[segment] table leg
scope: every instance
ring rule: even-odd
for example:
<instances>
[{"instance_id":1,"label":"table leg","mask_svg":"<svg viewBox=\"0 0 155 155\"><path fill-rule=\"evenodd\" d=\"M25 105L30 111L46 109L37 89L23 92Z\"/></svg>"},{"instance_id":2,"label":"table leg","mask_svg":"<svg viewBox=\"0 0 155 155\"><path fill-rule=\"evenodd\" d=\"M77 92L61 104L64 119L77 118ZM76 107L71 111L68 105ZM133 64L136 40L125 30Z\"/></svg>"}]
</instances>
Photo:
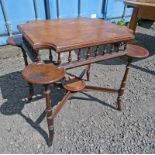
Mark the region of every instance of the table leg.
<instances>
[{"instance_id":1,"label":"table leg","mask_svg":"<svg viewBox=\"0 0 155 155\"><path fill-rule=\"evenodd\" d=\"M132 16L130 21L129 28L133 30L134 32L135 33L138 20L138 14L139 8L135 7L133 11Z\"/></svg>"},{"instance_id":2,"label":"table leg","mask_svg":"<svg viewBox=\"0 0 155 155\"><path fill-rule=\"evenodd\" d=\"M52 111L51 98L51 92L49 88L49 85L45 85L44 87L44 91L46 102L46 106L47 120L48 128L49 132L48 145L49 146L51 146L53 141L54 131L54 119L52 113L53 115Z\"/></svg>"},{"instance_id":3,"label":"table leg","mask_svg":"<svg viewBox=\"0 0 155 155\"><path fill-rule=\"evenodd\" d=\"M127 79L128 75L132 60L132 58L128 58L128 64L127 62L125 73L123 78L121 84L120 88L118 92L117 103L117 108L120 112L122 109L121 102L122 96L123 96L127 81Z\"/></svg>"},{"instance_id":4,"label":"table leg","mask_svg":"<svg viewBox=\"0 0 155 155\"><path fill-rule=\"evenodd\" d=\"M28 64L27 56L25 51L21 46L22 51L25 64L26 67Z\"/></svg>"}]
</instances>

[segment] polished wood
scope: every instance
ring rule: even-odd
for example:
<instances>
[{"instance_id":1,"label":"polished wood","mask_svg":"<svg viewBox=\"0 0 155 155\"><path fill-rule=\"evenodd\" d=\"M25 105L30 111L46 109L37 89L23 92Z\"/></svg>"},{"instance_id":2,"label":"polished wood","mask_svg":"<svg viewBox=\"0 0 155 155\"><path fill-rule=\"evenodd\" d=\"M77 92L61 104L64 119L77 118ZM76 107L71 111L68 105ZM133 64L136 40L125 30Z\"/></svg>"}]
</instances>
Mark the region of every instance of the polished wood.
<instances>
[{"instance_id":1,"label":"polished wood","mask_svg":"<svg viewBox=\"0 0 155 155\"><path fill-rule=\"evenodd\" d=\"M122 41L130 41L134 39L134 36L131 30L130 31L127 27L123 27L107 22L100 19L78 18L76 19L67 19L61 20L63 19L40 21L36 21L21 25L18 25L18 30L22 33L24 38L28 41L34 50L44 48L53 48L57 52L69 51L71 50L88 47L116 42Z\"/></svg>"},{"instance_id":2,"label":"polished wood","mask_svg":"<svg viewBox=\"0 0 155 155\"><path fill-rule=\"evenodd\" d=\"M23 35L23 43L25 48L32 53L33 57L36 57L38 50L44 48L48 48L57 51L57 59L55 65L49 64L34 64L30 65L23 70L23 75L26 80L31 83L44 85L45 88L47 113L47 119L49 130L49 145L51 145L53 134L54 128L53 124L54 118L62 108L65 103L76 93L90 90L104 92L114 93L118 93L117 104L118 111L122 109L121 100L126 85L123 84L127 82L127 76L129 71L128 66L130 64L127 64L125 74L119 89L105 88L93 86L86 85L83 79L84 75L86 74L89 80L90 68L91 64L106 60L112 59L124 56L133 57L139 56L141 48L136 48L137 50L134 49L132 45L127 45L128 42L135 38L133 32L126 27L122 27L106 22L102 20L96 19L79 18L79 19L56 20L42 21L37 21L22 25L18 27ZM50 98L49 84L53 83L54 84L59 81L67 92L62 99L58 104L54 112L51 107L49 106L51 102ZM64 78L65 70L70 69L82 66L86 66L82 73L81 73L79 77ZM61 56L62 52L66 52L68 55L66 62L61 60ZM77 56L73 60L72 55L73 50L77 50ZM88 49L86 54L83 58L82 53L82 48ZM102 46L104 46L103 51L99 52ZM130 50L135 50L131 53Z\"/></svg>"},{"instance_id":3,"label":"polished wood","mask_svg":"<svg viewBox=\"0 0 155 155\"><path fill-rule=\"evenodd\" d=\"M136 29L137 23L139 17L143 19L146 19L155 20L155 0L124 0L124 1L127 5L128 7L132 7L134 8L131 20L130 21L129 28L133 30L135 33Z\"/></svg>"},{"instance_id":4,"label":"polished wood","mask_svg":"<svg viewBox=\"0 0 155 155\"><path fill-rule=\"evenodd\" d=\"M84 81L78 78L74 77L69 77L65 79L63 83L63 87L67 90L72 92L76 92L81 91L85 88L85 84L86 85Z\"/></svg>"},{"instance_id":5,"label":"polished wood","mask_svg":"<svg viewBox=\"0 0 155 155\"><path fill-rule=\"evenodd\" d=\"M52 83L56 82L60 80L64 77L65 71L66 70L62 68L58 69L55 65L51 64L29 64L22 72L22 74L25 80L32 84L43 84L43 85Z\"/></svg>"},{"instance_id":6,"label":"polished wood","mask_svg":"<svg viewBox=\"0 0 155 155\"><path fill-rule=\"evenodd\" d=\"M128 54L125 54L129 57L136 58L145 58L149 56L149 51L146 49L137 45L128 44L127 46L126 53Z\"/></svg>"}]
</instances>

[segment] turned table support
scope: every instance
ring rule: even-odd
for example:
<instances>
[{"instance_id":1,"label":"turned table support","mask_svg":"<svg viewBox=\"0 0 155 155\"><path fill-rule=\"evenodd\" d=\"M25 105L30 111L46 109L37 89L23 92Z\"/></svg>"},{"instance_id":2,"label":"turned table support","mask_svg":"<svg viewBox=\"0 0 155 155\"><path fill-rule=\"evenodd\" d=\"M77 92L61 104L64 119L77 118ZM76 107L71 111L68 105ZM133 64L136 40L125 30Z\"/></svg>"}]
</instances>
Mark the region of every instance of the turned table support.
<instances>
[{"instance_id":1,"label":"turned table support","mask_svg":"<svg viewBox=\"0 0 155 155\"><path fill-rule=\"evenodd\" d=\"M54 118L52 116L52 107L51 96L51 92L49 88L49 85L44 85L44 93L46 101L46 107L47 121L49 134L48 143L49 146L51 146L53 141L54 131Z\"/></svg>"}]
</instances>

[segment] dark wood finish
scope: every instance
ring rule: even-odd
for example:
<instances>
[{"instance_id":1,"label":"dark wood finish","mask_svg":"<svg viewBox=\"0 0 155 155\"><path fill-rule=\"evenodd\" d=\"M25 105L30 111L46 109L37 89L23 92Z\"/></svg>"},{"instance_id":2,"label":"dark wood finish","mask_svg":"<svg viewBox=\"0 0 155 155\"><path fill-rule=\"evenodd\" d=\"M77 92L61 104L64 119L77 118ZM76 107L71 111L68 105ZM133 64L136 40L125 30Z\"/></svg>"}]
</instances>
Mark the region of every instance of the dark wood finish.
<instances>
[{"instance_id":1,"label":"dark wood finish","mask_svg":"<svg viewBox=\"0 0 155 155\"><path fill-rule=\"evenodd\" d=\"M65 71L65 69L61 68L62 69L58 69L55 65L51 64L31 64L27 66L22 72L23 76L25 80L32 84L43 84L43 85L52 83L56 82L60 80L64 77Z\"/></svg>"},{"instance_id":2,"label":"dark wood finish","mask_svg":"<svg viewBox=\"0 0 155 155\"><path fill-rule=\"evenodd\" d=\"M53 83L58 81L64 77L65 71L62 67L62 69L58 69L57 67L52 64L29 64L22 72L24 79L30 83L30 85L35 84L39 84L44 85L45 90L44 91L46 102L46 103L47 121L49 133L48 145L51 146L52 144L54 132L54 120L52 111L51 100L51 95L49 87L49 85ZM29 99L31 99L33 95L33 89L30 88L30 94Z\"/></svg>"},{"instance_id":3,"label":"dark wood finish","mask_svg":"<svg viewBox=\"0 0 155 155\"><path fill-rule=\"evenodd\" d=\"M49 59L52 63L53 61L53 57L52 52L53 51L49 50Z\"/></svg>"},{"instance_id":4,"label":"dark wood finish","mask_svg":"<svg viewBox=\"0 0 155 155\"><path fill-rule=\"evenodd\" d=\"M86 73L87 81L90 81L90 71L91 65L89 64L86 68Z\"/></svg>"},{"instance_id":5,"label":"dark wood finish","mask_svg":"<svg viewBox=\"0 0 155 155\"><path fill-rule=\"evenodd\" d=\"M155 10L154 12L155 8L155 0L124 0L124 1L129 7L133 7L134 8L131 20L130 21L129 28L133 30L135 33L136 29L138 18L139 17L146 19L154 19L155 21L155 15L154 17Z\"/></svg>"},{"instance_id":6,"label":"dark wood finish","mask_svg":"<svg viewBox=\"0 0 155 155\"><path fill-rule=\"evenodd\" d=\"M69 51L68 60L69 64L72 60L72 58L71 51Z\"/></svg>"},{"instance_id":7,"label":"dark wood finish","mask_svg":"<svg viewBox=\"0 0 155 155\"><path fill-rule=\"evenodd\" d=\"M57 64L61 64L61 53L58 53L58 55Z\"/></svg>"},{"instance_id":8,"label":"dark wood finish","mask_svg":"<svg viewBox=\"0 0 155 155\"><path fill-rule=\"evenodd\" d=\"M81 57L80 55L81 53L81 49L79 49L77 55L77 60L79 61Z\"/></svg>"},{"instance_id":9,"label":"dark wood finish","mask_svg":"<svg viewBox=\"0 0 155 155\"><path fill-rule=\"evenodd\" d=\"M49 88L49 85L44 85L44 93L46 101L46 106L47 120L49 134L48 143L49 146L51 146L53 141L54 133L54 120L52 116L51 118L52 114L52 110L51 99L51 92Z\"/></svg>"},{"instance_id":10,"label":"dark wood finish","mask_svg":"<svg viewBox=\"0 0 155 155\"><path fill-rule=\"evenodd\" d=\"M122 27L106 22L102 20L96 19L78 18L80 19L75 19L47 21L37 21L22 25L18 27L23 35L24 37L24 44L28 51L32 51L34 58L39 49L44 48L54 49L58 53L57 62L57 67L51 64L32 64L25 68L22 73L25 79L32 84L40 84L44 85L45 89L46 104L47 110L47 119L49 131L49 145L51 145L53 137L54 132L54 128L53 124L54 118L58 113L61 109L67 100L76 93L90 90L104 92L114 93L118 93L117 104L118 110L121 110L121 98L124 92L127 80L127 76L129 71L129 67L131 60L127 65L125 74L119 89L105 88L93 86L89 86L85 84L84 80L82 79L85 74L87 75L87 79L89 80L90 69L90 65L97 62L110 59L117 58L122 56L135 57L143 57L147 55L142 48L135 47L135 45L128 45L127 47L127 42L131 41L134 37L133 32L126 27ZM62 100L58 104L54 112L52 112L51 102L50 97L50 93L48 85L52 83L61 82L62 86L66 89L66 93ZM81 66L86 66L86 67L79 77L63 78L65 73L65 69L69 69ZM68 52L68 59L65 63L61 61L61 52ZM85 59L81 57L82 48L88 48L87 54ZM72 61L72 50L78 50L77 56L77 60ZM106 46L101 53L99 53L100 44ZM93 47L97 47L95 51L93 51Z\"/></svg>"},{"instance_id":11,"label":"dark wood finish","mask_svg":"<svg viewBox=\"0 0 155 155\"><path fill-rule=\"evenodd\" d=\"M56 50L56 52L70 51L71 50L82 48L111 43L118 42L129 41L134 39L134 36L131 30L130 30L126 27L121 27L117 25L98 19L80 18L76 19L69 19L59 20L61 19L56 20L36 21L21 25L18 26L18 28L23 35L24 37L30 44L34 50L44 48L52 48Z\"/></svg>"}]
</instances>

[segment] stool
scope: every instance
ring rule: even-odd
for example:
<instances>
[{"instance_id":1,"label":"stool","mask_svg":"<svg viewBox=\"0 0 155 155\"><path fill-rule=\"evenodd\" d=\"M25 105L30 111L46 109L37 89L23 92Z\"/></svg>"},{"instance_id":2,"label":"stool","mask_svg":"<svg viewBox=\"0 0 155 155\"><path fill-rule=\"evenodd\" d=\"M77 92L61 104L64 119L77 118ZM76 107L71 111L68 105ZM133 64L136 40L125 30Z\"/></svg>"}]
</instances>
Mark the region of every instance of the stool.
<instances>
[{"instance_id":1,"label":"stool","mask_svg":"<svg viewBox=\"0 0 155 155\"><path fill-rule=\"evenodd\" d=\"M134 58L145 58L149 56L149 51L144 48L137 45L128 44L127 47L126 52L125 50L126 54L128 60L126 61L128 61L126 67L125 73L120 86L118 93L117 102L118 110L122 111L121 110L122 108L121 105L121 100L122 96L123 96L127 81L129 70L131 66L132 60Z\"/></svg>"},{"instance_id":2,"label":"stool","mask_svg":"<svg viewBox=\"0 0 155 155\"><path fill-rule=\"evenodd\" d=\"M47 120L49 135L48 141L48 145L51 146L52 144L54 133L54 119L52 110L51 99L51 93L49 87L49 85L56 82L60 80L64 77L65 73L65 69L61 68L62 69L57 68L55 65L51 64L29 64L22 72L22 74L25 80L32 84L36 84L43 85L44 87L44 92L46 100L46 106Z\"/></svg>"}]
</instances>

